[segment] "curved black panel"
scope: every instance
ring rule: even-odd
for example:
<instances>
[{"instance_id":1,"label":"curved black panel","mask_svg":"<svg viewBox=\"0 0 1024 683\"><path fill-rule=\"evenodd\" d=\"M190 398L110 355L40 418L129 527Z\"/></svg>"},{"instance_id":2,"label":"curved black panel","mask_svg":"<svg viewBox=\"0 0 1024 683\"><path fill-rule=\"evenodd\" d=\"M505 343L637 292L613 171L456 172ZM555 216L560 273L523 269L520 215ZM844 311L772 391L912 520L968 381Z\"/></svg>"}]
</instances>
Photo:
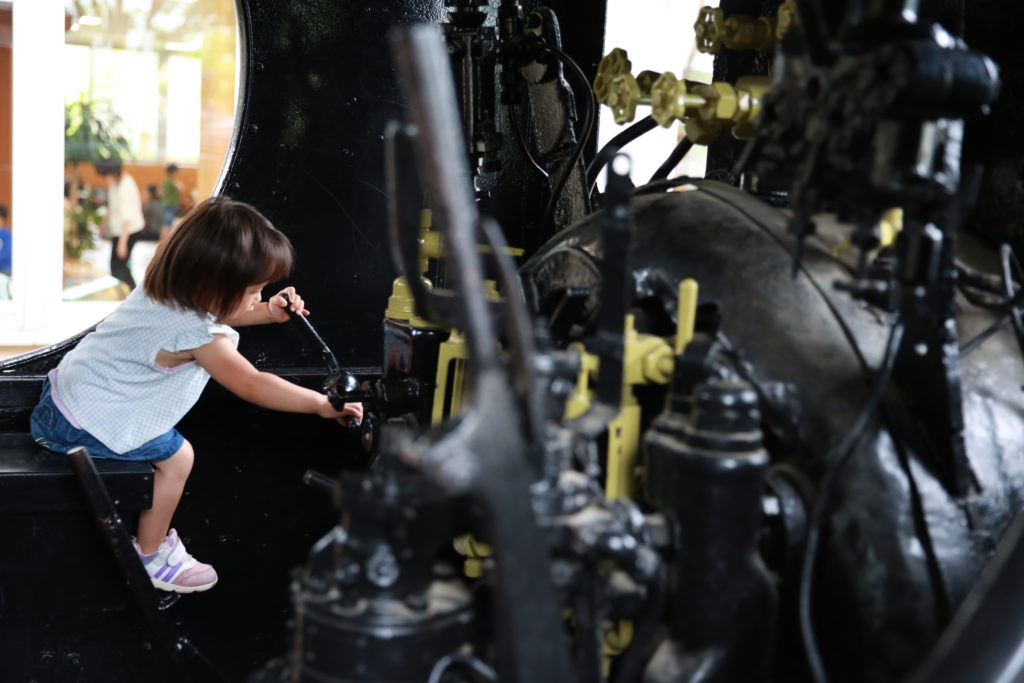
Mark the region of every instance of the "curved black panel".
<instances>
[{"instance_id":1,"label":"curved black panel","mask_svg":"<svg viewBox=\"0 0 1024 683\"><path fill-rule=\"evenodd\" d=\"M393 275L387 246L383 156L383 134L387 121L401 116L401 107L386 43L387 29L396 24L443 19L443 2L368 2L246 0L238 4L243 50L242 78L244 85L236 126L236 141L218 192L253 204L293 241L298 258L291 281L305 297L319 331L345 366L379 366L381 343L380 320ZM288 367L319 365L317 349L303 349L298 337L290 344L281 337L285 330L267 328L244 334L243 351L258 364Z\"/></svg>"}]
</instances>

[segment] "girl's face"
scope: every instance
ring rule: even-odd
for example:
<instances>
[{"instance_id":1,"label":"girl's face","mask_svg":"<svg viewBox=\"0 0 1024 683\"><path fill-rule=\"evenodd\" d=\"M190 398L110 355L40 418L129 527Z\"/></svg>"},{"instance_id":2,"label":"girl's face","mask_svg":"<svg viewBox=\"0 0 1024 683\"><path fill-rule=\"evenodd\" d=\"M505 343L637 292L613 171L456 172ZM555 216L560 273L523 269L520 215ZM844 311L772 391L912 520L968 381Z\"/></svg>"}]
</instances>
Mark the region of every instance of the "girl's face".
<instances>
[{"instance_id":1,"label":"girl's face","mask_svg":"<svg viewBox=\"0 0 1024 683\"><path fill-rule=\"evenodd\" d=\"M253 284L246 288L242 296L238 305L231 315L232 318L250 311L262 300L262 289L269 283L263 282L264 283Z\"/></svg>"}]
</instances>

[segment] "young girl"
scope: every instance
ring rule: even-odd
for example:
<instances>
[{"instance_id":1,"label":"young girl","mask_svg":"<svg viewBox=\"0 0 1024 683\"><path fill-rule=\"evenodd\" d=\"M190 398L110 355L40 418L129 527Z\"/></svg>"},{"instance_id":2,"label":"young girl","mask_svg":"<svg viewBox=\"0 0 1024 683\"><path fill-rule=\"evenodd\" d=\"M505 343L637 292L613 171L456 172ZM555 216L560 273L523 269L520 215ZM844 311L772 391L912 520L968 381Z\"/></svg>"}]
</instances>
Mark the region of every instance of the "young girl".
<instances>
[{"instance_id":1,"label":"young girl","mask_svg":"<svg viewBox=\"0 0 1024 683\"><path fill-rule=\"evenodd\" d=\"M137 543L138 554L157 588L183 593L210 589L218 579L213 568L190 557L170 523L193 463L193 446L173 427L196 402L211 376L237 396L261 406L282 411L316 414L325 418L362 417L362 404L346 404L343 411L334 410L325 396L254 368L236 349L239 335L232 327L289 321L285 294L296 314L309 315L292 286L263 302L260 290L290 273L293 257L291 245L254 207L221 196L201 202L158 250L146 272L143 288L137 289L72 350L46 378L40 402L31 415L31 431L37 442L59 453L84 445L94 457L148 461L155 467L153 506L139 515Z\"/></svg>"}]
</instances>

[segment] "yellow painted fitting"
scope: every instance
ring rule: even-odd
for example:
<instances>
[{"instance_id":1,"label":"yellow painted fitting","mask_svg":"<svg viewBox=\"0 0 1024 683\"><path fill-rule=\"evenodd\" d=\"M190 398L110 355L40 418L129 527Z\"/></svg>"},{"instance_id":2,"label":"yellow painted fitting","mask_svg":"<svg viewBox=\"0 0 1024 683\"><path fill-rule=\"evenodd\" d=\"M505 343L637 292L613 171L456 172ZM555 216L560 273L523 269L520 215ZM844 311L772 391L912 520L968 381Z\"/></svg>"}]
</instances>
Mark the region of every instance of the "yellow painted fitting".
<instances>
[{"instance_id":1,"label":"yellow painted fitting","mask_svg":"<svg viewBox=\"0 0 1024 683\"><path fill-rule=\"evenodd\" d=\"M895 207L890 209L884 213L878 224L879 243L879 247L888 247L894 244L899 233L902 229L903 225L903 210L899 207ZM838 257L840 254L853 246L852 239L847 237L834 247L831 251L832 257Z\"/></svg>"},{"instance_id":2,"label":"yellow painted fitting","mask_svg":"<svg viewBox=\"0 0 1024 683\"><path fill-rule=\"evenodd\" d=\"M577 377L577 381L572 393L566 402L564 419L573 419L582 415L589 409L592 401L592 393L590 389L590 378L596 375L599 368L599 358L595 355L587 353L582 343L576 342L569 346L576 349L580 355L580 367Z\"/></svg>"},{"instance_id":3,"label":"yellow painted fitting","mask_svg":"<svg viewBox=\"0 0 1024 683\"><path fill-rule=\"evenodd\" d=\"M430 230L431 222L431 210L421 210L421 230L419 240L422 272L426 271L428 259L440 259L447 255L442 233ZM525 250L521 248L507 247L502 252L518 258L525 254ZM480 253L488 254L494 252L489 245L477 245L476 250Z\"/></svg>"},{"instance_id":4,"label":"yellow painted fitting","mask_svg":"<svg viewBox=\"0 0 1024 683\"><path fill-rule=\"evenodd\" d=\"M627 315L624 336L623 382L626 388L641 384L665 384L670 380L674 360L672 347L661 337L653 335L637 333L634 328L634 316Z\"/></svg>"},{"instance_id":5,"label":"yellow painted fitting","mask_svg":"<svg viewBox=\"0 0 1024 683\"><path fill-rule=\"evenodd\" d=\"M634 632L634 625L632 620L620 619L614 621L611 628L605 634L603 644L603 651L606 656L615 656L621 654L630 644L632 640Z\"/></svg>"},{"instance_id":6,"label":"yellow painted fitting","mask_svg":"<svg viewBox=\"0 0 1024 683\"><path fill-rule=\"evenodd\" d=\"M415 309L415 302L410 288L407 281L404 277L398 277L393 281L392 290L385 313L385 317L400 322L407 322L414 327L428 329L435 329L439 326L418 316ZM420 278L426 289L432 288L432 283L426 278Z\"/></svg>"},{"instance_id":7,"label":"yellow painted fitting","mask_svg":"<svg viewBox=\"0 0 1024 683\"><path fill-rule=\"evenodd\" d=\"M681 281L678 288L677 307L677 324L674 350L677 355L682 353L688 343L692 340L694 333L698 294L698 284L694 279L688 278Z\"/></svg>"},{"instance_id":8,"label":"yellow painted fitting","mask_svg":"<svg viewBox=\"0 0 1024 683\"><path fill-rule=\"evenodd\" d=\"M415 313L414 300L406 278L403 276L393 279L392 291L387 303L385 313L385 317L397 321L408 321ZM429 285L429 281L425 278L420 279Z\"/></svg>"},{"instance_id":9,"label":"yellow painted fitting","mask_svg":"<svg viewBox=\"0 0 1024 683\"><path fill-rule=\"evenodd\" d=\"M464 384L465 368L465 363L468 356L464 338L459 331L453 329L448 339L440 345L431 420L432 425L438 425L448 416L458 414L461 408L461 402ZM450 372L452 385L451 402L449 406L444 405L447 392Z\"/></svg>"},{"instance_id":10,"label":"yellow painted fitting","mask_svg":"<svg viewBox=\"0 0 1024 683\"><path fill-rule=\"evenodd\" d=\"M619 414L608 426L605 493L608 500L633 496L635 487L634 483L636 463L639 449L641 410L632 391L633 385L646 383L643 374L643 360L646 350L639 342L639 336L635 329L635 318L631 313L625 316L624 333L622 407Z\"/></svg>"},{"instance_id":11,"label":"yellow painted fitting","mask_svg":"<svg viewBox=\"0 0 1024 683\"><path fill-rule=\"evenodd\" d=\"M453 539L453 547L457 552L466 558L464 562L464 572L467 577L478 578L483 575L483 560L492 556L492 550L490 546L477 540L470 534L466 534Z\"/></svg>"},{"instance_id":12,"label":"yellow painted fitting","mask_svg":"<svg viewBox=\"0 0 1024 683\"><path fill-rule=\"evenodd\" d=\"M501 296L498 291L496 281L489 279L485 279L483 282L483 288L485 297L489 300L494 301L501 301Z\"/></svg>"},{"instance_id":13,"label":"yellow painted fitting","mask_svg":"<svg viewBox=\"0 0 1024 683\"><path fill-rule=\"evenodd\" d=\"M429 209L421 209L419 215L419 243L420 247L419 252L419 257L420 273L426 273L428 266L428 260L432 258L440 258L443 254L443 244L441 240L441 235L430 231L432 224L432 211Z\"/></svg>"},{"instance_id":14,"label":"yellow painted fitting","mask_svg":"<svg viewBox=\"0 0 1024 683\"><path fill-rule=\"evenodd\" d=\"M615 48L603 57L599 63L593 87L596 98L599 103L608 103L608 98L611 92L612 80L617 76L630 73L632 66L626 51L620 48Z\"/></svg>"},{"instance_id":15,"label":"yellow painted fitting","mask_svg":"<svg viewBox=\"0 0 1024 683\"><path fill-rule=\"evenodd\" d=\"M666 356L662 356L657 359L656 367L652 371L652 375L657 372L657 376L670 378L674 369L675 358L671 355Z\"/></svg>"},{"instance_id":16,"label":"yellow painted fitting","mask_svg":"<svg viewBox=\"0 0 1024 683\"><path fill-rule=\"evenodd\" d=\"M779 6L776 17L775 28L775 37L776 41L780 41L799 20L798 8L795 0L787 0Z\"/></svg>"},{"instance_id":17,"label":"yellow painted fitting","mask_svg":"<svg viewBox=\"0 0 1024 683\"><path fill-rule=\"evenodd\" d=\"M425 260L430 259L439 259L445 257L445 248L441 232L426 230L420 234L420 251L421 259Z\"/></svg>"},{"instance_id":18,"label":"yellow painted fitting","mask_svg":"<svg viewBox=\"0 0 1024 683\"><path fill-rule=\"evenodd\" d=\"M888 247L894 244L899 233L903 227L903 210L899 207L888 209L879 222L880 242L880 247Z\"/></svg>"},{"instance_id":19,"label":"yellow painted fitting","mask_svg":"<svg viewBox=\"0 0 1024 683\"><path fill-rule=\"evenodd\" d=\"M659 384L667 384L671 378L674 365L674 356L672 348L663 338L650 335L641 335L638 344L642 358L642 376L646 383Z\"/></svg>"},{"instance_id":20,"label":"yellow painted fitting","mask_svg":"<svg viewBox=\"0 0 1024 683\"><path fill-rule=\"evenodd\" d=\"M640 435L641 409L632 396L631 388L627 385L624 392L629 394L632 405L624 405L620 413L608 426L607 462L606 466L607 472L605 490L606 498L610 500L633 497L635 489L635 473L639 449Z\"/></svg>"},{"instance_id":21,"label":"yellow painted fitting","mask_svg":"<svg viewBox=\"0 0 1024 683\"><path fill-rule=\"evenodd\" d=\"M507 247L501 250L502 252L511 256L518 257L525 255L525 249L512 247ZM490 254L494 252L489 245L477 245L476 248L477 252L483 254Z\"/></svg>"}]
</instances>

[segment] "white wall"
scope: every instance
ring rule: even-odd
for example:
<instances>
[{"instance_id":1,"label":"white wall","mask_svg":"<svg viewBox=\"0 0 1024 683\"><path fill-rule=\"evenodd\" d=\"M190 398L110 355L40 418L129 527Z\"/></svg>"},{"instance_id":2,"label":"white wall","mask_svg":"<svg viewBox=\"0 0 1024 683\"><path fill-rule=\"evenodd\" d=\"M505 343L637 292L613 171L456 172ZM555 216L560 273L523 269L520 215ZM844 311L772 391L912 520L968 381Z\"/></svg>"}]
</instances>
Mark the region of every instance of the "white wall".
<instances>
[{"instance_id":1,"label":"white wall","mask_svg":"<svg viewBox=\"0 0 1024 683\"><path fill-rule=\"evenodd\" d=\"M604 55L618 47L626 50L632 63L632 73L636 76L642 70L673 71L678 77L710 83L713 57L696 51L693 26L702 6L717 6L719 0L608 0L608 8ZM663 162L675 146L680 135L680 129L677 123L668 129L658 127L628 145L624 150L633 160L632 181L637 185L644 184ZM706 164L706 147L695 146L673 175L703 176ZM598 148L628 126L616 124L608 107L600 105ZM651 113L648 106L637 107L636 121ZM604 187L603 173L597 187Z\"/></svg>"}]
</instances>

